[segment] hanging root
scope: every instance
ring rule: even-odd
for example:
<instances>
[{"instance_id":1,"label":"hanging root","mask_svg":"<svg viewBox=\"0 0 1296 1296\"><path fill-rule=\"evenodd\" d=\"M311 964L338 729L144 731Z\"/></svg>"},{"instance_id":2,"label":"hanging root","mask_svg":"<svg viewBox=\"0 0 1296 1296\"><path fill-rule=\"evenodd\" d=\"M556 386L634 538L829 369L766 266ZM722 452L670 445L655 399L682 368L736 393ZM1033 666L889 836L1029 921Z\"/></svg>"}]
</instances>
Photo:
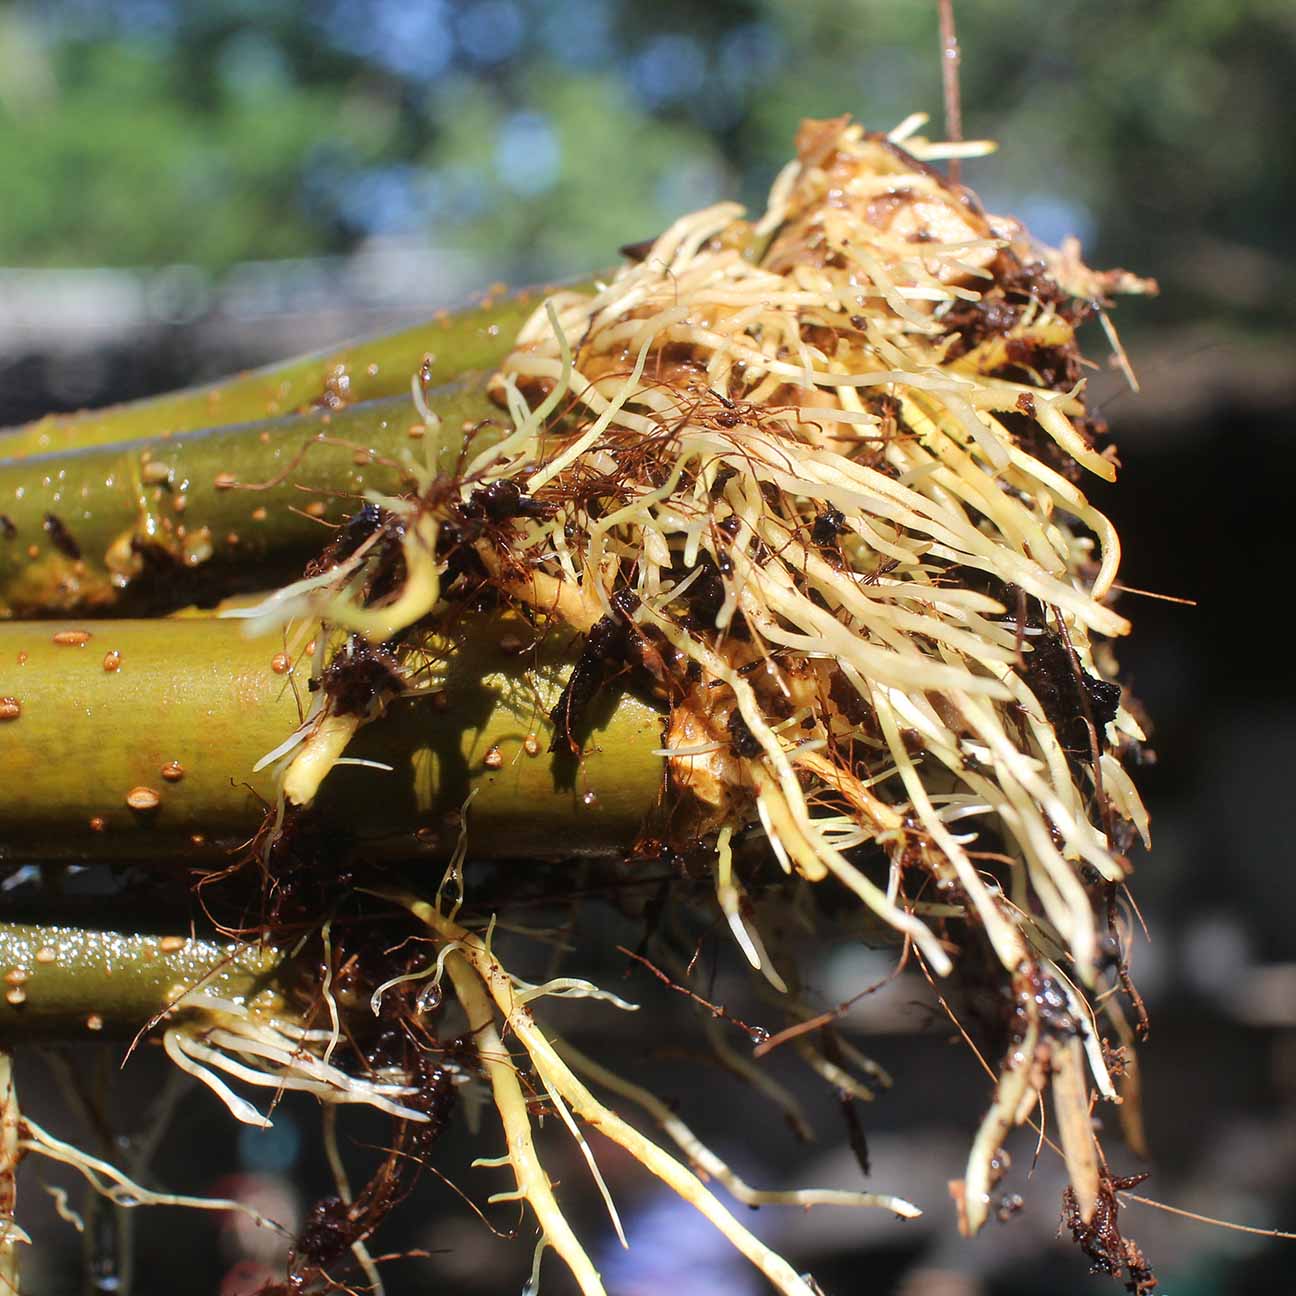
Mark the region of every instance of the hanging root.
<instances>
[{"instance_id":1,"label":"hanging root","mask_svg":"<svg viewBox=\"0 0 1296 1296\"><path fill-rule=\"evenodd\" d=\"M719 1178L744 1204L780 1203L802 1205L882 1206L908 1218L920 1213L911 1204L887 1195L817 1190L766 1193L749 1188L658 1101L545 1035L517 993L514 978L500 965L486 942L444 916L435 906L400 892L376 891L409 909L443 941L456 944L445 962L480 1044L487 1042L483 1058L505 1129L518 1186L516 1194L532 1202L548 1242L566 1259L586 1292L603 1291L597 1277L558 1210L534 1151L516 1074L502 1056L489 999L525 1052L535 1073L562 1114L565 1106L625 1150L705 1217L783 1293L810 1296L814 1288L782 1259L741 1226L693 1172L597 1100L576 1076L573 1066L645 1107L701 1173Z\"/></svg>"},{"instance_id":2,"label":"hanging root","mask_svg":"<svg viewBox=\"0 0 1296 1296\"><path fill-rule=\"evenodd\" d=\"M543 1243L554 1248L567 1264L585 1296L600 1296L605 1290L596 1269L572 1231L556 1201L547 1176L535 1150L526 1099L495 1024L494 1007L473 961L461 943L447 960L448 971L469 1022L469 1026L490 1085L508 1147L507 1163L512 1167L516 1181L516 1192L493 1195L491 1202L520 1198L529 1202L541 1227Z\"/></svg>"},{"instance_id":3,"label":"hanging root","mask_svg":"<svg viewBox=\"0 0 1296 1296\"><path fill-rule=\"evenodd\" d=\"M350 1208L354 1206L354 1196L337 1143L336 1125L337 1106L326 1106L323 1111L322 1124L322 1140L325 1153L341 1205ZM385 1296L385 1286L375 1263L364 1241L358 1237L350 1246L350 1250L369 1286L370 1296Z\"/></svg>"}]
</instances>

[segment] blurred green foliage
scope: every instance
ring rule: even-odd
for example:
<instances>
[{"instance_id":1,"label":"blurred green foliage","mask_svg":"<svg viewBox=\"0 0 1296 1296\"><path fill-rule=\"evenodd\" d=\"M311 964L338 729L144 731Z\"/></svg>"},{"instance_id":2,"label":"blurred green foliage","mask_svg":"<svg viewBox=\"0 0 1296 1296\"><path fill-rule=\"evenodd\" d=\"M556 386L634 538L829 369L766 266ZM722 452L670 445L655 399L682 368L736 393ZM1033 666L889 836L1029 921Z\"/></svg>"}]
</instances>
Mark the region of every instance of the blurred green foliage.
<instances>
[{"instance_id":1,"label":"blurred green foliage","mask_svg":"<svg viewBox=\"0 0 1296 1296\"><path fill-rule=\"evenodd\" d=\"M619 242L649 236L680 211L727 195L758 203L803 116L847 113L885 129L918 107L941 119L935 0L565 0L330 0L309 4L244 0L45 0L0 10L0 265L145 265L187 261L215 269L243 259L344 252L371 235L398 235L465 250L502 275L555 275L606 262ZM1283 323L1295 285L1285 242L1295 146L1285 125L1289 71L1296 63L1296 7L1287 0L1148 0L1124 5L1031 0L959 3L965 132L999 139L1002 152L965 170L991 207L1022 215L1043 238L1081 233L1095 263L1116 259L1164 280L1163 313L1209 312L1258 329Z\"/></svg>"}]
</instances>

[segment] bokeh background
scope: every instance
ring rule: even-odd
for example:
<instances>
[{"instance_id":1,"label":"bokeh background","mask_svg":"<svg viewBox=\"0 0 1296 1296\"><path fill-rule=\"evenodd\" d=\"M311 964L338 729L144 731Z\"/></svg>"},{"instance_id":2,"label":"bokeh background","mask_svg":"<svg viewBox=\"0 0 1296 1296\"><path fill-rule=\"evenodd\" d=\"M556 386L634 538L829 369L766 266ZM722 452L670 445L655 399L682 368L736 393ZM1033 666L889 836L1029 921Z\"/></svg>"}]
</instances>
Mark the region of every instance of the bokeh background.
<instances>
[{"instance_id":1,"label":"bokeh background","mask_svg":"<svg viewBox=\"0 0 1296 1296\"><path fill-rule=\"evenodd\" d=\"M0 6L0 425L42 412L128 398L419 318L494 281L530 282L612 264L618 245L653 235L679 213L726 196L758 204L802 117L850 112L875 129L941 105L935 0L321 0L45 0ZM1090 389L1117 431L1124 463L1120 488L1093 490L1126 537L1126 584L1197 601L1195 607L1128 595L1136 632L1120 659L1154 722L1158 763L1142 771L1156 851L1137 861L1136 893L1153 938L1135 948L1134 971L1154 1018L1144 1058L1153 1176L1142 1191L1164 1203L1261 1227L1296 1228L1296 872L1291 830L1296 712L1283 592L1296 564L1292 525L1296 267L1291 240L1296 144L1289 118L1296 12L1289 0L1148 0L1135 4L983 0L958 5L965 133L1000 140L1001 151L964 169L990 208L1021 216L1046 241L1079 234L1092 265L1120 264L1160 279L1161 298L1125 305L1117 317L1144 390L1135 396L1104 366ZM900 1078L862 1114L873 1150L872 1185L916 1197L929 1213L915 1225L846 1213L762 1211L752 1225L815 1273L829 1295L1018 1296L1113 1291L1057 1233L1060 1169L1046 1154L1032 1173L1030 1140L1013 1146L1025 1210L971 1244L957 1240L946 1192L990 1088L914 979L904 977L852 1014L850 1031ZM713 1066L680 1065L679 1044L648 1019L605 1035L753 1180L860 1183L827 1092L785 1075L817 1119L819 1143L799 1144L772 1108ZM223 1108L192 1094L154 1161L157 1180L188 1188L270 1194L284 1213L301 1212L322 1172L314 1112L286 1106L273 1133L231 1135ZM611 1289L626 1296L754 1295L763 1288L709 1230L613 1161L608 1165L635 1247L599 1251ZM530 1242L498 1242L454 1193L433 1183L403 1210L388 1244L432 1252L389 1267L389 1291L520 1292L530 1268ZM1123 1218L1175 1296L1291 1291L1296 1244L1219 1229L1131 1204ZM139 1216L134 1292L251 1292L275 1260L259 1239L190 1215ZM29 1289L37 1293L124 1290L110 1226L78 1240L51 1205L24 1212L43 1243ZM156 1060L141 1056L115 1081L115 1061L76 1055L77 1074L103 1069L103 1111L89 1113L96 1138L148 1124ZM834 1003L887 969L885 952L843 949L822 962L817 990ZM79 1117L34 1063L24 1099L46 1124L75 1135ZM444 1172L479 1203L489 1189L459 1135L445 1141ZM648 979L630 983L660 1026L679 1005ZM591 1194L578 1213L590 1237L610 1236ZM557 1267L545 1270L546 1293L567 1291ZM383 1138L359 1121L350 1138ZM97 1258L82 1280L83 1245Z\"/></svg>"}]
</instances>

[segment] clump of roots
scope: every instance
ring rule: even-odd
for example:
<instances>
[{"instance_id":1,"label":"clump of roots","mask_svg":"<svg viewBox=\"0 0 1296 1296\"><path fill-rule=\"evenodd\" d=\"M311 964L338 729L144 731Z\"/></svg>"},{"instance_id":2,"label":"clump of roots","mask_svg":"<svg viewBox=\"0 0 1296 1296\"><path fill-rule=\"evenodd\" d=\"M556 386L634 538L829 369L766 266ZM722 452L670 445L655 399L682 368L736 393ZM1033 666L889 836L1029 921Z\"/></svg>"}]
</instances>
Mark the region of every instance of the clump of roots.
<instances>
[{"instance_id":1,"label":"clump of roots","mask_svg":"<svg viewBox=\"0 0 1296 1296\"><path fill-rule=\"evenodd\" d=\"M1132 276L1089 272L1073 248L1051 253L930 166L941 149L902 132L875 136L844 119L806 123L758 221L726 203L684 217L598 291L558 293L527 322L492 388L513 429L467 448L457 476L435 478L410 462L416 489L404 499L377 499L327 567L261 608L262 616L299 616L298 641L317 641L316 677L326 681L325 646L348 634L333 663L370 651L408 662L402 647L484 597L584 633L587 646L553 715L557 744L580 746L580 714L612 668L632 670L664 703L665 834L674 847L713 846L717 903L749 963L781 994L792 969L775 967L734 861L733 842L763 836L785 873L811 885L831 879L903 939L934 974L947 975L971 943L990 949L1014 1018L995 1093L956 1195L965 1232L985 1222L1004 1138L1051 1091L1079 1221L1087 1228L1104 1199L1089 1096L1117 1097L1090 997L1121 964L1111 898L1130 870L1123 852L1148 821L1121 757L1145 737L1122 698L1108 641L1130 628L1109 602L1121 552L1114 528L1079 488L1085 472L1113 481L1118 463L1085 409L1076 327L1114 290L1149 290ZM518 1188L587 1291L601 1290L535 1165L515 1073L498 1061L497 1015L522 1046L567 1125L575 1111L618 1140L619 1121L576 1080L573 1056L543 1034L488 947L439 905L414 907L439 940L501 1111ZM323 687L301 730L280 750L287 801L305 805L356 729L409 674L393 663L363 706ZM805 1284L738 1227L682 1165L626 1126L625 1146L706 1213L786 1292ZM1130 1033L1112 994L1094 997L1122 1044ZM688 1135L654 1112L696 1165Z\"/></svg>"}]
</instances>

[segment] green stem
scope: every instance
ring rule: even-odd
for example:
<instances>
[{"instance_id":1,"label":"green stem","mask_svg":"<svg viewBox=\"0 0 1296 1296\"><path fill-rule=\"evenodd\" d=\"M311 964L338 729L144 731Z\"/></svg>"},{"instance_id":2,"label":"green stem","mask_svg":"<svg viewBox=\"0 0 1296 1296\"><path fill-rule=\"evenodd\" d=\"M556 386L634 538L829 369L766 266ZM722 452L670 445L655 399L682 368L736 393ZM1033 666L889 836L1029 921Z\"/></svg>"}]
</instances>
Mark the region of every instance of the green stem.
<instances>
[{"instance_id":1,"label":"green stem","mask_svg":"<svg viewBox=\"0 0 1296 1296\"><path fill-rule=\"evenodd\" d=\"M478 379L428 392L427 403L441 419L440 429L425 429L408 394L347 409L210 429L161 440L139 440L0 464L0 616L126 613L165 609L239 589L262 588L295 575L325 545L332 531L321 523L338 523L354 510L364 490L397 491L406 454L451 473L465 442L464 427L478 427L474 446L497 434L501 417Z\"/></svg>"},{"instance_id":2,"label":"green stem","mask_svg":"<svg viewBox=\"0 0 1296 1296\"><path fill-rule=\"evenodd\" d=\"M428 387L448 382L473 370L492 370L506 355L520 326L544 298L545 289L532 288L510 295L488 296L479 304L457 312L442 312L429 321L396 333L363 340L176 392L98 410L52 416L0 433L0 455L11 458L56 453L119 441L170 435L208 427L258 420L304 411L314 406L333 408L408 392L412 376L421 370ZM590 287L587 281L572 286L578 290Z\"/></svg>"},{"instance_id":3,"label":"green stem","mask_svg":"<svg viewBox=\"0 0 1296 1296\"><path fill-rule=\"evenodd\" d=\"M285 675L279 635L247 639L239 622L202 618L194 620L0 624L0 698L7 701L0 724L0 762L8 783L0 812L0 856L12 861L182 857L192 864L220 864L255 832L278 795L272 770L252 771L257 761L293 731L309 698L306 661ZM633 696L604 694L590 716L592 729L582 761L548 752L552 731L548 718L570 667L575 643L570 632L554 633L533 646L534 633L522 619L465 615L422 678L427 691L395 701L380 720L361 728L346 756L385 762L392 771L342 764L330 773L312 810L331 839L367 853L409 858L444 857L456 845L460 809L472 795L467 838L474 856L536 859L619 852L631 844L657 797L662 774L660 713ZM66 643L68 629L90 635L81 645Z\"/></svg>"},{"instance_id":4,"label":"green stem","mask_svg":"<svg viewBox=\"0 0 1296 1296\"><path fill-rule=\"evenodd\" d=\"M207 993L229 999L245 997L272 981L285 956L276 947L173 934L161 935L63 925L0 922L0 973L5 979L5 992L0 994L0 1040L23 1044L45 1039L71 1041L133 1034L187 990L200 985Z\"/></svg>"}]
</instances>

